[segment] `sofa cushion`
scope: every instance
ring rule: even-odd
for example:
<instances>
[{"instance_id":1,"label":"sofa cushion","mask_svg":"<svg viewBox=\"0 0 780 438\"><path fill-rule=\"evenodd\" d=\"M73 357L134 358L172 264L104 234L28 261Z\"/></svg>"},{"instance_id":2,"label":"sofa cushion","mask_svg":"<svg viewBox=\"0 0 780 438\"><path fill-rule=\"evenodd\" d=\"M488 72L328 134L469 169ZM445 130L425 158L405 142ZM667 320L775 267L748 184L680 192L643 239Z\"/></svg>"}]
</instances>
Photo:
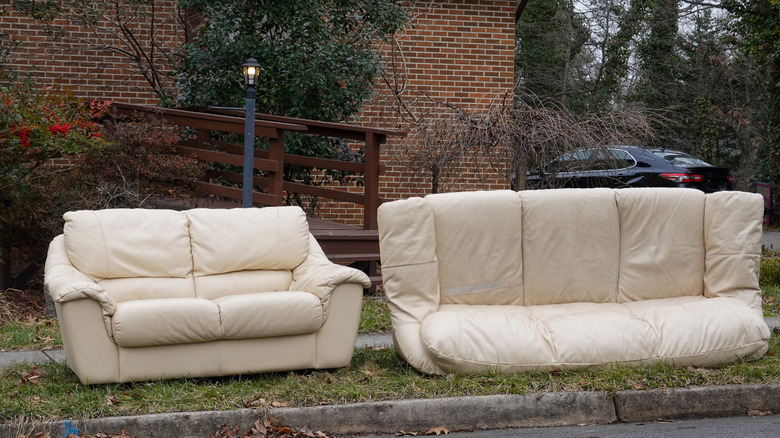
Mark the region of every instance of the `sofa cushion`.
<instances>
[{"instance_id":1,"label":"sofa cushion","mask_svg":"<svg viewBox=\"0 0 780 438\"><path fill-rule=\"evenodd\" d=\"M516 242L519 248L522 244L524 280L524 306L584 302L608 303L616 301L618 282L620 231L619 217L613 190L607 189L562 189L520 192L523 202L523 226L522 243ZM491 219L486 219L485 236L493 233Z\"/></svg>"},{"instance_id":2,"label":"sofa cushion","mask_svg":"<svg viewBox=\"0 0 780 438\"><path fill-rule=\"evenodd\" d=\"M672 362L690 364L697 366L712 366L731 362L740 357L748 356L758 351L763 352L770 334L768 327L761 315L734 298L708 298L698 296L655 300L638 301L625 303L625 307L634 314L652 326L659 339L657 355Z\"/></svg>"},{"instance_id":3,"label":"sofa cushion","mask_svg":"<svg viewBox=\"0 0 780 438\"><path fill-rule=\"evenodd\" d=\"M662 189L636 189L614 191L620 216L620 264L618 302L703 295L705 250L704 239L704 212L705 194L698 190Z\"/></svg>"},{"instance_id":4,"label":"sofa cushion","mask_svg":"<svg viewBox=\"0 0 780 438\"><path fill-rule=\"evenodd\" d=\"M515 306L442 306L439 311L429 316L423 321L420 333L438 365L447 370L460 370L470 372L483 372L499 366L506 372L525 370L552 369L615 362L642 362L655 358L657 338L651 326L634 315L620 304L598 303L570 303L566 304L527 307Z\"/></svg>"},{"instance_id":5,"label":"sofa cushion","mask_svg":"<svg viewBox=\"0 0 780 438\"><path fill-rule=\"evenodd\" d=\"M436 252L435 228L431 206L424 198L415 197L407 200L384 203L378 208L379 240L383 282L390 306L395 306L391 312L394 326L409 323L419 323L426 315L437 310L440 302L438 262ZM419 340L419 335L414 338Z\"/></svg>"},{"instance_id":6,"label":"sofa cushion","mask_svg":"<svg viewBox=\"0 0 780 438\"><path fill-rule=\"evenodd\" d=\"M64 214L65 223L64 227L65 245L72 264L81 272L94 279L136 277L185 277L191 273L192 267L189 233L186 218L179 212L168 210L134 209L106 209L108 210L68 212Z\"/></svg>"},{"instance_id":7,"label":"sofa cushion","mask_svg":"<svg viewBox=\"0 0 780 438\"><path fill-rule=\"evenodd\" d=\"M743 192L719 192L707 195L704 214L706 252L704 282L704 292L706 297L732 297L737 298L758 312L762 312L761 295L758 282L761 252L762 221L755 219L763 217L764 207L764 198L759 194L751 194Z\"/></svg>"},{"instance_id":8,"label":"sofa cushion","mask_svg":"<svg viewBox=\"0 0 780 438\"><path fill-rule=\"evenodd\" d=\"M210 300L195 298L171 298L165 299L133 300L118 304L115 312L111 319L114 341L121 347L140 347L213 341L219 339L221 335L219 307Z\"/></svg>"},{"instance_id":9,"label":"sofa cushion","mask_svg":"<svg viewBox=\"0 0 780 438\"><path fill-rule=\"evenodd\" d=\"M484 372L499 367L505 372L542 369L552 369L612 363L643 363L661 361L699 366L711 366L732 362L739 357L759 357L765 352L769 331L761 316L735 298L707 298L701 296L638 301L620 304L598 303L576 303L527 307L515 306L479 306L445 305L422 321L420 334L437 364L447 371Z\"/></svg>"},{"instance_id":10,"label":"sofa cushion","mask_svg":"<svg viewBox=\"0 0 780 438\"><path fill-rule=\"evenodd\" d=\"M436 239L435 250L438 259L441 303L466 304L523 304L523 264L522 249L520 245L522 232L522 210L519 195L513 191L496 191L492 192L472 192L430 195L424 199L431 205ZM474 261L481 261L479 269L474 269ZM484 232L487 227L491 232Z\"/></svg>"},{"instance_id":11,"label":"sofa cushion","mask_svg":"<svg viewBox=\"0 0 780 438\"><path fill-rule=\"evenodd\" d=\"M194 277L196 295L201 298L213 299L230 295L239 295L262 292L287 291L292 281L292 271L286 270L254 270L252 271L243 271Z\"/></svg>"},{"instance_id":12,"label":"sofa cushion","mask_svg":"<svg viewBox=\"0 0 780 438\"><path fill-rule=\"evenodd\" d=\"M303 210L298 207L270 207L266 208L242 208L224 210L214 209L194 209L183 212L189 222L189 230L192 247L193 271L195 275L206 275L248 270L290 270L301 264L306 258L309 247L308 224Z\"/></svg>"},{"instance_id":13,"label":"sofa cushion","mask_svg":"<svg viewBox=\"0 0 780 438\"><path fill-rule=\"evenodd\" d=\"M222 297L213 301L219 306L222 324L221 339L243 339L293 335L311 333L316 332L323 324L323 310L319 298L313 294L306 292L284 292L266 292Z\"/></svg>"}]
</instances>

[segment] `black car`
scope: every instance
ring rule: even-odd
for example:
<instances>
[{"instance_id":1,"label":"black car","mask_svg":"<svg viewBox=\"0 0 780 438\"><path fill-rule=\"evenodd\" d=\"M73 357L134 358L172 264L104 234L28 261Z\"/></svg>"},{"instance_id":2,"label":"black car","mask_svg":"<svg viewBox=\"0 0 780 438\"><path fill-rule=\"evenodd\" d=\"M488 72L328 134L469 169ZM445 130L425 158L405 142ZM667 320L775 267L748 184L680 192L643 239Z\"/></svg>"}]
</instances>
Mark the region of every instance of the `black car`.
<instances>
[{"instance_id":1,"label":"black car","mask_svg":"<svg viewBox=\"0 0 780 438\"><path fill-rule=\"evenodd\" d=\"M727 168L715 167L700 159L679 151L668 150L663 148L651 149L629 146L612 146L601 148L571 150L543 168L527 174L527 187L532 188L567 187L580 188L606 187L611 188L634 187L686 187L699 189L706 193L733 189L734 179Z\"/></svg>"}]
</instances>

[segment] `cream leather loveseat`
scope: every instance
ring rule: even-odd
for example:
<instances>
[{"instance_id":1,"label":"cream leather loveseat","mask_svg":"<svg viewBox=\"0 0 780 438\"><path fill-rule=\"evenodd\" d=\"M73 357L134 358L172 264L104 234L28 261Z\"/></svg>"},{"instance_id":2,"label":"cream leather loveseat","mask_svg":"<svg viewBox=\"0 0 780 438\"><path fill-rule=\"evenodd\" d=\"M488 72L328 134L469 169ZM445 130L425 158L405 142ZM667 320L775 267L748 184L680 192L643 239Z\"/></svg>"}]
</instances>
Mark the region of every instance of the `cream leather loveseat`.
<instances>
[{"instance_id":1,"label":"cream leather loveseat","mask_svg":"<svg viewBox=\"0 0 780 438\"><path fill-rule=\"evenodd\" d=\"M426 373L547 370L615 363L641 364L664 361L682 365L709 366L762 356L767 350L770 333L762 314L758 275L763 207L761 195L738 192L723 192L706 195L694 189L563 189L518 192L508 191L439 194L382 204L378 216L384 290L390 306L396 350L410 365Z\"/></svg>"},{"instance_id":2,"label":"cream leather loveseat","mask_svg":"<svg viewBox=\"0 0 780 438\"><path fill-rule=\"evenodd\" d=\"M45 271L45 287L56 305L67 363L82 382L97 383L181 377L214 376L277 370L342 367L351 362L360 314L363 288L371 285L367 276L360 271L330 263L310 233L304 212L296 206L221 210L197 209L186 211L126 209L66 212L64 234L55 238L50 245Z\"/></svg>"}]
</instances>

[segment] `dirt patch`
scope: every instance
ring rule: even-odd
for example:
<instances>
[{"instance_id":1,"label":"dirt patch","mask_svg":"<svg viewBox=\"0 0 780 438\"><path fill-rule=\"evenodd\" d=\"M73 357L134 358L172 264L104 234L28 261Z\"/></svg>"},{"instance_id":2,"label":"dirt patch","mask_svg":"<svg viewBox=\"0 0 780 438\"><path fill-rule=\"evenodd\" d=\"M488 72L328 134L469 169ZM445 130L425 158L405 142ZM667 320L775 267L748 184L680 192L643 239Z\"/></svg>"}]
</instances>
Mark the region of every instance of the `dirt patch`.
<instances>
[{"instance_id":1,"label":"dirt patch","mask_svg":"<svg viewBox=\"0 0 780 438\"><path fill-rule=\"evenodd\" d=\"M45 318L45 300L43 295L40 291L22 290L10 288L0 292L0 324L9 321L31 321L40 320Z\"/></svg>"}]
</instances>

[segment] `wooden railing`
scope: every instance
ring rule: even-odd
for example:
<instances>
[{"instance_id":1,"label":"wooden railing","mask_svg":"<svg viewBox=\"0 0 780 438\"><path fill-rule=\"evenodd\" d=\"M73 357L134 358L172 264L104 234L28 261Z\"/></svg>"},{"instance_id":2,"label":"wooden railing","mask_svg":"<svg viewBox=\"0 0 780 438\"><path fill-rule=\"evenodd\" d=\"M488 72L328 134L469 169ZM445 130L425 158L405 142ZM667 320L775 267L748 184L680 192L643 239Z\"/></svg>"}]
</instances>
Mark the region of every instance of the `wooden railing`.
<instances>
[{"instance_id":1,"label":"wooden railing","mask_svg":"<svg viewBox=\"0 0 780 438\"><path fill-rule=\"evenodd\" d=\"M263 188L264 192L253 191L252 198L254 203L262 205L283 205L285 191L359 204L364 206L363 229L377 230L376 212L380 203L379 188L379 177L384 168L380 165L380 148L389 136L405 136L403 132L263 114L257 114L255 120L255 137L268 138L268 151L255 149L254 168L262 171L268 176L254 176L254 186ZM122 114L130 115L136 112L153 113L183 127L189 127L197 130L196 137L180 144L177 148L180 153L195 157L201 161L243 166L243 145L213 140L212 131L244 134L244 114L243 110L217 109L199 111L188 109L171 109L114 102L115 108ZM307 134L346 139L365 143L364 162L351 162L302 156L285 153L284 145L286 132L299 132ZM285 164L348 172L363 175L363 193L357 193L325 187L309 185L283 180ZM241 201L242 189L202 181L197 183L198 192ZM234 183L242 184L242 175L234 172L219 172L219 178Z\"/></svg>"}]
</instances>

